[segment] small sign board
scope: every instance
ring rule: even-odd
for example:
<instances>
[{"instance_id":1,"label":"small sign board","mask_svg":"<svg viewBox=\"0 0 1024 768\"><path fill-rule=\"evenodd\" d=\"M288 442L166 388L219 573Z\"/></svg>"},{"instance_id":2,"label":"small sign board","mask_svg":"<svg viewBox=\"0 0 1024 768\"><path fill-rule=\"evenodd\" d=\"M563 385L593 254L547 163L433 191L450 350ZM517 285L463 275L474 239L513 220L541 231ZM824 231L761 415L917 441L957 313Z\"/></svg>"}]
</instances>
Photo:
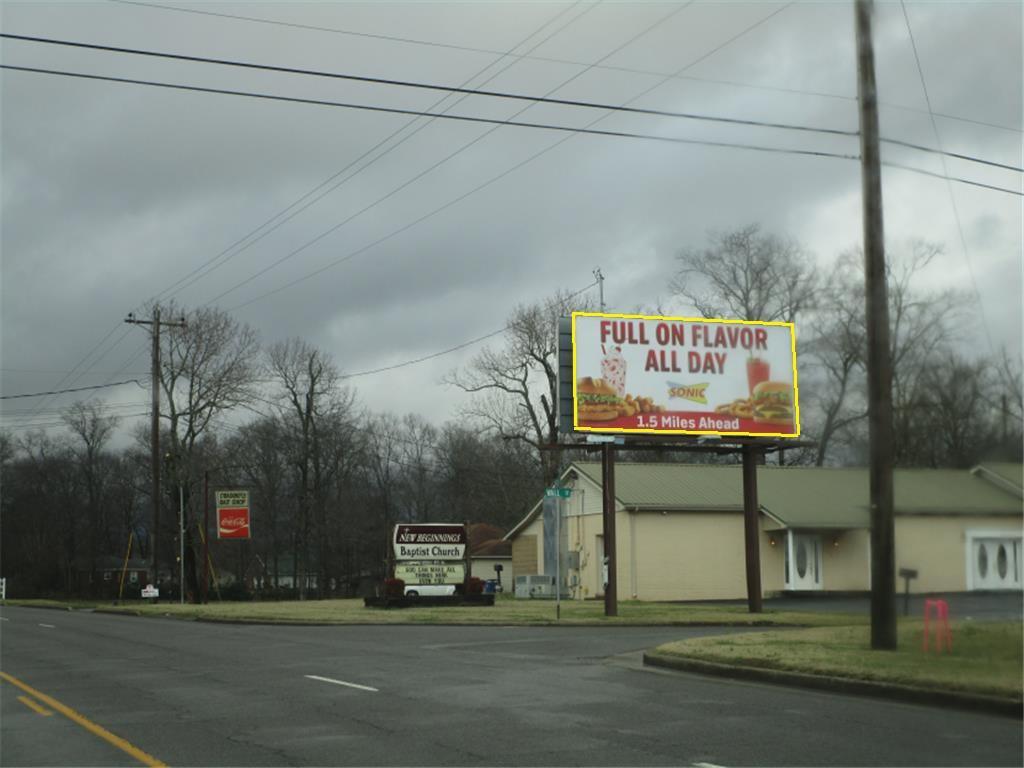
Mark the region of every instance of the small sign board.
<instances>
[{"instance_id":1,"label":"small sign board","mask_svg":"<svg viewBox=\"0 0 1024 768\"><path fill-rule=\"evenodd\" d=\"M407 584L430 585L461 584L465 578L465 566L463 562L437 563L406 562L395 564L395 577L402 580Z\"/></svg>"},{"instance_id":2,"label":"small sign board","mask_svg":"<svg viewBox=\"0 0 1024 768\"><path fill-rule=\"evenodd\" d=\"M251 539L250 515L249 491L245 490L216 491L217 534L219 539Z\"/></svg>"},{"instance_id":3,"label":"small sign board","mask_svg":"<svg viewBox=\"0 0 1024 768\"><path fill-rule=\"evenodd\" d=\"M393 542L394 556L396 560L411 560L424 561L428 560L443 561L464 560L468 539L465 525L459 524L437 523L435 524L399 524L395 526Z\"/></svg>"},{"instance_id":4,"label":"small sign board","mask_svg":"<svg viewBox=\"0 0 1024 768\"><path fill-rule=\"evenodd\" d=\"M147 584L146 586L142 588L141 593L141 598L159 598L159 589L155 587L151 584Z\"/></svg>"}]
</instances>

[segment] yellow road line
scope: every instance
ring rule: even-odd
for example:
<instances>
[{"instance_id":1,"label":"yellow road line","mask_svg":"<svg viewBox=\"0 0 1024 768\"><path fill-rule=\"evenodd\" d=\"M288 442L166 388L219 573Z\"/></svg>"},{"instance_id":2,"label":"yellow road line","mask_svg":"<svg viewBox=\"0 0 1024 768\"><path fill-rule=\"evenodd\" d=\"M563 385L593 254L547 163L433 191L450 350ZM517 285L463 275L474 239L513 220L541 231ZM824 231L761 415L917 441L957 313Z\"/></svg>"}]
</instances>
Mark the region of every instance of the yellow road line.
<instances>
[{"instance_id":1,"label":"yellow road line","mask_svg":"<svg viewBox=\"0 0 1024 768\"><path fill-rule=\"evenodd\" d=\"M38 699L95 735L128 754L145 765L154 768L166 768L166 764L134 746L127 741L119 737L53 698L35 689L23 682L4 672L0 671L0 678L18 687Z\"/></svg>"},{"instance_id":2,"label":"yellow road line","mask_svg":"<svg viewBox=\"0 0 1024 768\"><path fill-rule=\"evenodd\" d=\"M46 709L28 696L17 696L18 700L34 711L43 716L52 716L53 712Z\"/></svg>"}]
</instances>

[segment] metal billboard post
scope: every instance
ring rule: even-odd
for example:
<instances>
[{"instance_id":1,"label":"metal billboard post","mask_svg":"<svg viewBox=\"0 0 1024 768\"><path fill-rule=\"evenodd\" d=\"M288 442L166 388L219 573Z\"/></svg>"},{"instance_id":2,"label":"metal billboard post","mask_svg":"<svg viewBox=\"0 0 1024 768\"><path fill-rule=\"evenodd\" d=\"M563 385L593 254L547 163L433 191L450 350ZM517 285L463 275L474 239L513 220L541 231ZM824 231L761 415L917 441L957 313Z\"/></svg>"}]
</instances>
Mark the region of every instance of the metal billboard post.
<instances>
[{"instance_id":1,"label":"metal billboard post","mask_svg":"<svg viewBox=\"0 0 1024 768\"><path fill-rule=\"evenodd\" d=\"M184 604L184 533L185 529L184 516L184 504L183 483L179 483L179 592L180 604Z\"/></svg>"},{"instance_id":2,"label":"metal billboard post","mask_svg":"<svg viewBox=\"0 0 1024 768\"><path fill-rule=\"evenodd\" d=\"M556 620L560 620L560 604L561 582L561 561L560 557L561 547L561 528L562 506L562 498L559 494L556 504L556 572Z\"/></svg>"},{"instance_id":3,"label":"metal billboard post","mask_svg":"<svg viewBox=\"0 0 1024 768\"><path fill-rule=\"evenodd\" d=\"M758 503L756 448L752 446L744 446L742 452L743 497L746 580L747 587L748 609L749 613L759 613L763 611L760 566Z\"/></svg>"}]
</instances>

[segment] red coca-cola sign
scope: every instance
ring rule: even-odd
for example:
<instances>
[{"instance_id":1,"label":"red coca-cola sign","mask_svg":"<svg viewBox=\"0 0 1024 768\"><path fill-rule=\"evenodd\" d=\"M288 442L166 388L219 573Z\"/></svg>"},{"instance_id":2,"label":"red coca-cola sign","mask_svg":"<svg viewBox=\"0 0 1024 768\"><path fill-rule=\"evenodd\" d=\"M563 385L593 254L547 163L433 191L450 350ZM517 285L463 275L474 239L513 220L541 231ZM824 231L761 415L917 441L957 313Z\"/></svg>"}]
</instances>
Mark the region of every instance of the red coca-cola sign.
<instances>
[{"instance_id":1,"label":"red coca-cola sign","mask_svg":"<svg viewBox=\"0 0 1024 768\"><path fill-rule=\"evenodd\" d=\"M218 539L247 539L251 538L250 525L250 512L248 508L219 508L217 511Z\"/></svg>"}]
</instances>

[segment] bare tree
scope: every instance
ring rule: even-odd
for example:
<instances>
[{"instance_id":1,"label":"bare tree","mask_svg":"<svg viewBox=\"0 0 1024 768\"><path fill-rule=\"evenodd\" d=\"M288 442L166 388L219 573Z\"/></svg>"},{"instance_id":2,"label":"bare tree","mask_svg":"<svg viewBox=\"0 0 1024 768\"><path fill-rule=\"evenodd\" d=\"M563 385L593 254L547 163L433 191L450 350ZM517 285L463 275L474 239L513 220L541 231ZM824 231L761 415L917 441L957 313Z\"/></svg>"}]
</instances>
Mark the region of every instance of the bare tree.
<instances>
[{"instance_id":1,"label":"bare tree","mask_svg":"<svg viewBox=\"0 0 1024 768\"><path fill-rule=\"evenodd\" d=\"M117 417L103 415L101 403L96 399L88 402L78 401L63 412L62 419L77 439L72 450L76 460L76 467L81 476L85 494L87 550L90 564L90 584L96 584L98 557L109 549L110 542L106 541L106 535L109 531L104 494L111 467L110 458L103 455L104 449L119 421Z\"/></svg>"},{"instance_id":2,"label":"bare tree","mask_svg":"<svg viewBox=\"0 0 1024 768\"><path fill-rule=\"evenodd\" d=\"M391 412L368 417L366 427L366 455L367 471L378 511L379 529L375 526L370 526L368 531L375 554L371 562L373 571L379 580L384 578L386 564L390 551L389 537L392 526L397 520L395 493L397 478L399 474L401 428L397 419Z\"/></svg>"},{"instance_id":3,"label":"bare tree","mask_svg":"<svg viewBox=\"0 0 1024 768\"><path fill-rule=\"evenodd\" d=\"M709 246L703 249L683 249L677 257L681 266L670 284L673 291L691 303L702 316L709 318L733 318L749 320L794 322L799 314L815 305L821 280L812 256L795 240L762 232L758 224L751 224L730 231L709 233Z\"/></svg>"},{"instance_id":4,"label":"bare tree","mask_svg":"<svg viewBox=\"0 0 1024 768\"><path fill-rule=\"evenodd\" d=\"M416 414L406 414L400 422L401 434L398 447L400 470L399 501L408 519L420 522L430 522L438 502L439 486L436 459L438 432L434 426Z\"/></svg>"},{"instance_id":5,"label":"bare tree","mask_svg":"<svg viewBox=\"0 0 1024 768\"><path fill-rule=\"evenodd\" d=\"M557 414L558 320L574 311L592 308L590 302L566 291L561 291L543 302L518 307L509 319L503 349L484 349L463 371L456 371L446 377L446 381L476 396L465 410L468 417L481 423L491 432L503 439L523 442L538 450L540 464L545 482L552 481L557 475L561 458L559 452L550 449L556 445L558 436Z\"/></svg>"},{"instance_id":6,"label":"bare tree","mask_svg":"<svg viewBox=\"0 0 1024 768\"><path fill-rule=\"evenodd\" d=\"M194 494L192 490L201 472L197 462L200 442L206 435L213 436L212 427L220 415L238 406L251 403L255 396L259 345L256 333L250 326L239 323L222 310L206 307L187 313L185 328L170 327L162 334L160 384L164 396L161 416L168 425L169 446L167 467L173 476L174 485L180 485L186 501L184 520L187 588L197 597L199 593L195 551L189 512ZM164 316L178 316L183 312L172 304L161 309Z\"/></svg>"},{"instance_id":7,"label":"bare tree","mask_svg":"<svg viewBox=\"0 0 1024 768\"><path fill-rule=\"evenodd\" d=\"M920 274L943 250L938 244L917 240L902 248L891 247L887 250L894 255L887 270L893 368L894 453L899 464L929 463L920 456L928 435L923 429L922 413L935 406L932 399L935 371L952 353L957 326L967 304L965 296L956 290L922 291L918 286ZM813 316L814 335L802 347L801 395L804 402L817 407L821 421L816 432L819 441L816 463L823 464L837 440L855 446L863 444L862 428L866 414L864 384L866 349L863 259L858 249L841 254L823 291L824 300ZM809 397L804 397L804 379L812 383Z\"/></svg>"},{"instance_id":8,"label":"bare tree","mask_svg":"<svg viewBox=\"0 0 1024 768\"><path fill-rule=\"evenodd\" d=\"M293 563L296 578L303 574L299 585L300 599L306 598L307 576L310 569L310 538L315 523L318 545L317 570L317 588L319 596L323 597L326 578L327 542L326 503L328 476L332 466L326 462L323 450L325 423L333 418L351 411L355 399L350 390L341 386L341 380L336 366L325 354L298 338L294 338L271 345L267 352L268 367L281 389L277 408L291 448L291 460L297 472L298 515Z\"/></svg>"}]
</instances>

